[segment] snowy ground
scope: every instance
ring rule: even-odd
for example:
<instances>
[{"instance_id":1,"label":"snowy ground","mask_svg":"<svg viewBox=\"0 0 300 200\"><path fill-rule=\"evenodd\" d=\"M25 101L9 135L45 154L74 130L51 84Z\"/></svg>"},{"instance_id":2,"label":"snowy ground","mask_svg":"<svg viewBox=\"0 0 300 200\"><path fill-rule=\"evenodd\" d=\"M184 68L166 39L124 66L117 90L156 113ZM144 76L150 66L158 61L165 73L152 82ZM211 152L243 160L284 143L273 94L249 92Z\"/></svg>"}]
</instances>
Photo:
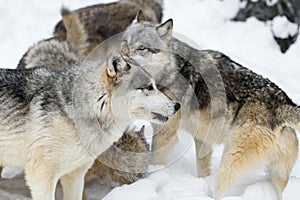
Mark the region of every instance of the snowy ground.
<instances>
[{"instance_id":1,"label":"snowy ground","mask_svg":"<svg viewBox=\"0 0 300 200\"><path fill-rule=\"evenodd\" d=\"M267 77L283 88L296 103L300 104L300 90L298 76L300 72L300 39L285 54L281 53L269 30L269 24L263 23L253 18L244 23L231 22L229 19L233 16L239 5L239 0L228 0L224 1L214 0L165 0L165 19L173 18L175 31L187 37L199 46L206 49L213 49L223 52L239 63ZM0 10L0 68L15 68L19 60L28 47L40 40L50 37L54 26L60 18L59 11L62 4L72 9L101 2L109 2L109 0L88 0L84 1L74 0L57 1L21 0L0 0L1 5ZM125 199L138 200L143 199L152 200L156 199L205 200L212 199L212 193L215 180L215 173L221 154L221 148L217 149L214 154L213 164L214 174L206 179L195 178L195 168L194 151L191 139L187 134L180 132L180 143L178 149L182 143L191 143L190 147L182 157L172 165L162 170L153 173L148 177L133 184L115 188L105 196L105 200ZM260 172L254 172L241 178L229 191L225 200L275 200L275 190L264 176L259 176ZM13 199L26 199L29 194L24 185L23 176L12 179L0 181L0 200ZM300 193L300 162L299 157L287 187L283 194L284 200L298 200ZM89 187L90 199L99 199L111 189L92 182ZM11 171L6 171L7 176L11 175ZM15 194L14 198L11 193Z\"/></svg>"}]
</instances>

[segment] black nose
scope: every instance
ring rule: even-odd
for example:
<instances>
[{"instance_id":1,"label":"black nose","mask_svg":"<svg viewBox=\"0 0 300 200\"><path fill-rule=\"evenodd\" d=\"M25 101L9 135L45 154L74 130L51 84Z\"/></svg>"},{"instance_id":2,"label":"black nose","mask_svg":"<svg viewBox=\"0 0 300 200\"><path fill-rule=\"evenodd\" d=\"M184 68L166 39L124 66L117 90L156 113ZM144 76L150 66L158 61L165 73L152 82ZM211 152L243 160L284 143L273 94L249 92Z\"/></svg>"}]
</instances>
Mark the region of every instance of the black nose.
<instances>
[{"instance_id":1,"label":"black nose","mask_svg":"<svg viewBox=\"0 0 300 200\"><path fill-rule=\"evenodd\" d=\"M179 110L181 106L180 103L176 102L175 106L174 107L175 111L178 111Z\"/></svg>"}]
</instances>

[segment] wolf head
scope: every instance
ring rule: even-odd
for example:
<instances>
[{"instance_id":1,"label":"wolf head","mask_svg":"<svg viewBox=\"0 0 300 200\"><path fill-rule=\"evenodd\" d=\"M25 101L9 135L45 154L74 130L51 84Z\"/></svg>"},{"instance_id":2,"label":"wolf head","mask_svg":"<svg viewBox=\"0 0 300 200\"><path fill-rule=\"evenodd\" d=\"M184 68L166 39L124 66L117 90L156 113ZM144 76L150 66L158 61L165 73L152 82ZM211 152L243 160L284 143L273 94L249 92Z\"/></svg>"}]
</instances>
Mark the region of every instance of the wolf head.
<instances>
[{"instance_id":1,"label":"wolf head","mask_svg":"<svg viewBox=\"0 0 300 200\"><path fill-rule=\"evenodd\" d=\"M166 122L170 116L176 113L180 108L180 104L177 102L169 100L164 94L159 91L153 78L137 63L133 60L116 53L107 60L106 67L106 83L108 86L111 99L111 108L116 118L122 118L121 120L126 119L126 115L130 117L129 121L134 121L140 119L160 124Z\"/></svg>"},{"instance_id":2,"label":"wolf head","mask_svg":"<svg viewBox=\"0 0 300 200\"><path fill-rule=\"evenodd\" d=\"M171 65L170 58L171 54L168 46L172 38L173 21L170 19L160 25L156 24L146 21L146 18L142 11L139 11L136 17L131 26L129 26L123 35L122 40L122 46L127 46L128 50L128 55L141 64L145 67L144 65L154 66L159 65L164 68L164 67L168 67Z\"/></svg>"}]
</instances>

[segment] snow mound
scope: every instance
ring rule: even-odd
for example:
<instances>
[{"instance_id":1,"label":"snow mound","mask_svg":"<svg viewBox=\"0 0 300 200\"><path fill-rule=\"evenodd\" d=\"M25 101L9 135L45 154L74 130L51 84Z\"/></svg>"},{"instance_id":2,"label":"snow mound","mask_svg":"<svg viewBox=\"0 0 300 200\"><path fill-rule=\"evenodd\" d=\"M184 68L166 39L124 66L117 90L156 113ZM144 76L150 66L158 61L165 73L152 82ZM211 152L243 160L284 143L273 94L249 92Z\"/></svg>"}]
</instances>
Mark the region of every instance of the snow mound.
<instances>
[{"instance_id":1,"label":"snow mound","mask_svg":"<svg viewBox=\"0 0 300 200\"><path fill-rule=\"evenodd\" d=\"M133 200L148 199L182 199L180 200L187 199L191 200L195 199L208 200L212 200L212 198L208 197L212 193L209 191L209 187L207 183L204 179L194 177L190 174L186 172L184 173L178 173L175 171L167 168L158 172L152 173L149 177L132 184L116 188L109 193L103 200L118 200L121 196L125 196L129 199Z\"/></svg>"},{"instance_id":2,"label":"snow mound","mask_svg":"<svg viewBox=\"0 0 300 200\"><path fill-rule=\"evenodd\" d=\"M122 197L126 197L126 199L137 200L164 200L168 199L173 200L213 200L213 190L215 183L215 175L205 178L196 178L189 173L181 170L175 167L171 167L154 173L147 178L138 181L130 185L121 186L114 189L103 198L105 200L118 200ZM248 185L239 184L234 186L229 193L221 200L274 200L278 199L275 188L269 181L261 180ZM299 192L300 178L292 177L284 193L284 200L293 200L297 199L297 194L299 197Z\"/></svg>"},{"instance_id":3,"label":"snow mound","mask_svg":"<svg viewBox=\"0 0 300 200\"><path fill-rule=\"evenodd\" d=\"M272 23L272 30L274 34L276 37L284 39L284 38L288 38L289 36L293 36L297 34L298 32L298 28L299 28L297 24L295 23L290 22L286 17L287 16L277 16L273 18Z\"/></svg>"}]
</instances>

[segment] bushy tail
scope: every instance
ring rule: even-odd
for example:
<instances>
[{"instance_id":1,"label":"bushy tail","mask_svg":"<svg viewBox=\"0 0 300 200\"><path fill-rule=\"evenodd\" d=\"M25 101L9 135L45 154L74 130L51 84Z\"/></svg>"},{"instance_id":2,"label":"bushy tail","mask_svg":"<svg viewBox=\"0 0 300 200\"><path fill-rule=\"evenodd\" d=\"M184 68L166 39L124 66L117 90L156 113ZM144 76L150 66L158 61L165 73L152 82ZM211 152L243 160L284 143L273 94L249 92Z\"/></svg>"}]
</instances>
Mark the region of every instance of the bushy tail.
<instances>
[{"instance_id":1,"label":"bushy tail","mask_svg":"<svg viewBox=\"0 0 300 200\"><path fill-rule=\"evenodd\" d=\"M53 34L55 38L59 40L60 41L65 41L67 37L66 33L66 29L62 20L58 22L55 26ZM61 15L64 16L70 14L71 12L68 8L64 7L62 7L61 10Z\"/></svg>"},{"instance_id":2,"label":"bushy tail","mask_svg":"<svg viewBox=\"0 0 300 200\"><path fill-rule=\"evenodd\" d=\"M74 49L76 49L79 54L82 55L87 55L90 51L92 49L88 49L88 37L85 28L76 12L71 12L66 8L63 7L61 11L62 18L64 26L66 30L66 39Z\"/></svg>"}]
</instances>

